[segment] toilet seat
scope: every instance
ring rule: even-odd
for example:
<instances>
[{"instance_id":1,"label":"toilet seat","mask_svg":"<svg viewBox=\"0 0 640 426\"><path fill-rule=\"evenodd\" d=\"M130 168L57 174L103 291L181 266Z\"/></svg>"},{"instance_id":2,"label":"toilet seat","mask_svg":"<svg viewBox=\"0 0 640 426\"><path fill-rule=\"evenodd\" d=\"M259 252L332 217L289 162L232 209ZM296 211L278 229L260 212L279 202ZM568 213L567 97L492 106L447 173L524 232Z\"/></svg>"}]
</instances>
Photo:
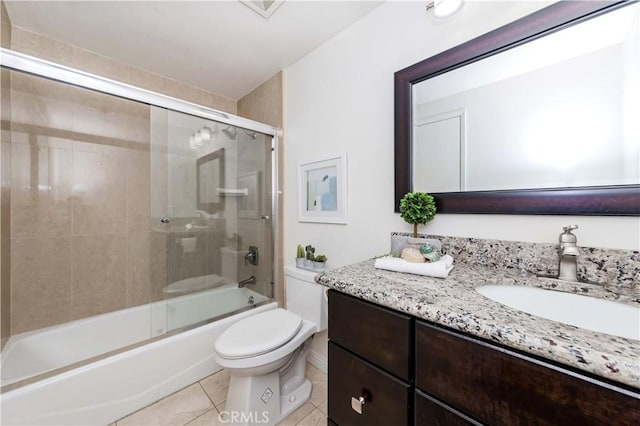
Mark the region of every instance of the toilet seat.
<instances>
[{"instance_id":1,"label":"toilet seat","mask_svg":"<svg viewBox=\"0 0 640 426\"><path fill-rule=\"evenodd\" d=\"M303 325L303 321L301 317L283 309L278 308L248 317L234 324L222 333L215 343L215 350L220 357L228 359L242 359L268 353L286 344L294 338Z\"/></svg>"}]
</instances>

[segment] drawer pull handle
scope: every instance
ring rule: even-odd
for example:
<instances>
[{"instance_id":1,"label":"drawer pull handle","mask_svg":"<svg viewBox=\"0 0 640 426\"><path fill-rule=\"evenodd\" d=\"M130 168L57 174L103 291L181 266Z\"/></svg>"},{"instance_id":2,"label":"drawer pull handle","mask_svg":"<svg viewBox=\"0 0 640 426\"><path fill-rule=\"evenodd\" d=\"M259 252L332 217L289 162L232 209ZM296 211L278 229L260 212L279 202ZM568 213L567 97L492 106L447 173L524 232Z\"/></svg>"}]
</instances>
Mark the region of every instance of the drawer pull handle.
<instances>
[{"instance_id":1,"label":"drawer pull handle","mask_svg":"<svg viewBox=\"0 0 640 426\"><path fill-rule=\"evenodd\" d=\"M364 396L360 396L359 398L353 397L351 399L351 406L353 410L359 414L362 414L363 405L364 405L366 400Z\"/></svg>"}]
</instances>

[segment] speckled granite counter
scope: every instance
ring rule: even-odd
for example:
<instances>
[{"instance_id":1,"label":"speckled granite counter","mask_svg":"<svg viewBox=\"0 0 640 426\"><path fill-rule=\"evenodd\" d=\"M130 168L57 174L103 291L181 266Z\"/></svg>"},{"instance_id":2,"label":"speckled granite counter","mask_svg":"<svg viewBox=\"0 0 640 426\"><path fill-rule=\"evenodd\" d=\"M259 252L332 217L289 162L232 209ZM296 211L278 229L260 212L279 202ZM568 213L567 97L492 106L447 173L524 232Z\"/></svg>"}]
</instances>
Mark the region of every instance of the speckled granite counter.
<instances>
[{"instance_id":1,"label":"speckled granite counter","mask_svg":"<svg viewBox=\"0 0 640 426\"><path fill-rule=\"evenodd\" d=\"M345 293L439 324L598 375L640 389L640 341L626 339L575 327L531 315L508 307L485 297L475 291L476 287L489 284L533 286L599 297L636 306L640 305L640 295L637 288L620 288L610 291L601 286L552 282L538 279L526 272L457 263L447 279L439 279L375 269L373 259L330 271L315 278L317 282Z\"/></svg>"}]
</instances>

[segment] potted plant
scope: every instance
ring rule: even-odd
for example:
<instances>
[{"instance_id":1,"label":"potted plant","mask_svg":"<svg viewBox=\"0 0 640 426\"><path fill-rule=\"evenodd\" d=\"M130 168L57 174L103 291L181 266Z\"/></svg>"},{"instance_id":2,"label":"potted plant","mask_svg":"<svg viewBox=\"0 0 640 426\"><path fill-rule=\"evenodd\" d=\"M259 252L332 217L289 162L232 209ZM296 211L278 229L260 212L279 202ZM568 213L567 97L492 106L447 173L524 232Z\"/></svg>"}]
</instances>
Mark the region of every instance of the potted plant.
<instances>
[{"instance_id":1,"label":"potted plant","mask_svg":"<svg viewBox=\"0 0 640 426\"><path fill-rule=\"evenodd\" d=\"M297 245L296 258L296 267L300 267L304 266L305 255L305 251L303 246L300 244Z\"/></svg>"},{"instance_id":2,"label":"potted plant","mask_svg":"<svg viewBox=\"0 0 640 426\"><path fill-rule=\"evenodd\" d=\"M308 268L312 268L313 266L313 262L315 258L315 249L312 245L308 245L305 247L306 253L306 257L304 261L304 267Z\"/></svg>"},{"instance_id":3,"label":"potted plant","mask_svg":"<svg viewBox=\"0 0 640 426\"><path fill-rule=\"evenodd\" d=\"M314 257L313 265L313 269L317 270L321 270L325 269L326 265L327 257L324 255L318 255Z\"/></svg>"},{"instance_id":4,"label":"potted plant","mask_svg":"<svg viewBox=\"0 0 640 426\"><path fill-rule=\"evenodd\" d=\"M436 212L436 207L434 199L431 195L421 192L409 192L400 200L400 213L405 222L413 225L413 237L417 239L417 233L418 225L423 225L434 219Z\"/></svg>"}]
</instances>

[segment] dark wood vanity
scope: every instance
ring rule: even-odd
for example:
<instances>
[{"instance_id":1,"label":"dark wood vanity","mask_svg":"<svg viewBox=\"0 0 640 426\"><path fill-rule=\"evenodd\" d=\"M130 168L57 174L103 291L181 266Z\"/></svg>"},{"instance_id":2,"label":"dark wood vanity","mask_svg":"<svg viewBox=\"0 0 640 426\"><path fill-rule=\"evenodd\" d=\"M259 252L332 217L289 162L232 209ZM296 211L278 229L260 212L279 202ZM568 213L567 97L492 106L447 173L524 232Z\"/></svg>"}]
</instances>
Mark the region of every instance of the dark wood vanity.
<instances>
[{"instance_id":1,"label":"dark wood vanity","mask_svg":"<svg viewBox=\"0 0 640 426\"><path fill-rule=\"evenodd\" d=\"M640 423L640 391L629 386L610 383L600 378L432 323L330 289L329 305L328 423L339 425L531 425L636 425Z\"/></svg>"}]
</instances>

